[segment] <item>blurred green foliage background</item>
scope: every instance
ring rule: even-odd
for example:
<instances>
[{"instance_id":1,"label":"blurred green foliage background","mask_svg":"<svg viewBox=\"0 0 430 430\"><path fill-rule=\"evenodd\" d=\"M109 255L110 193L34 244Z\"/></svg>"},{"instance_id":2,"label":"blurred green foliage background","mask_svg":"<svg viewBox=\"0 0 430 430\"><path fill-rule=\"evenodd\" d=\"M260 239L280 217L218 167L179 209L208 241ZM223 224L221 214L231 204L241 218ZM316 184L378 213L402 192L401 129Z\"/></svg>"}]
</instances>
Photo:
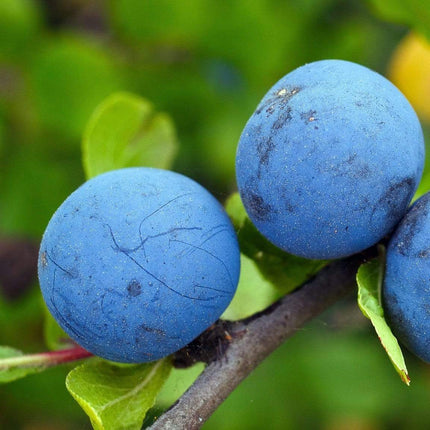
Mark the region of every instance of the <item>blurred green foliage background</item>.
<instances>
[{"instance_id":1,"label":"blurred green foliage background","mask_svg":"<svg viewBox=\"0 0 430 430\"><path fill-rule=\"evenodd\" d=\"M194 178L207 187L222 201L235 189L234 160L237 141L247 119L270 86L285 74L304 63L326 58L338 58L358 62L383 74L387 73L391 56L399 43L412 27L424 33L430 33L430 4L425 0L415 9L416 2L400 2L324 0L99 0L0 0L0 237L28 240L37 245L50 216L67 195L84 181L80 147L83 130L94 108L115 91L130 91L149 99L158 111L168 112L175 124L180 146L174 169ZM350 299L299 332L246 380L205 425L205 429L324 429L331 430L428 429L430 424L430 368L407 354L407 362L412 380L411 388L404 387L392 368L368 322L359 313ZM88 420L64 388L65 368L58 368L0 387L0 429L89 429ZM44 349L42 331L43 311L38 286L34 283L11 300L7 294L0 295L0 342L31 352ZM422 121L427 136L430 124Z\"/></svg>"}]
</instances>

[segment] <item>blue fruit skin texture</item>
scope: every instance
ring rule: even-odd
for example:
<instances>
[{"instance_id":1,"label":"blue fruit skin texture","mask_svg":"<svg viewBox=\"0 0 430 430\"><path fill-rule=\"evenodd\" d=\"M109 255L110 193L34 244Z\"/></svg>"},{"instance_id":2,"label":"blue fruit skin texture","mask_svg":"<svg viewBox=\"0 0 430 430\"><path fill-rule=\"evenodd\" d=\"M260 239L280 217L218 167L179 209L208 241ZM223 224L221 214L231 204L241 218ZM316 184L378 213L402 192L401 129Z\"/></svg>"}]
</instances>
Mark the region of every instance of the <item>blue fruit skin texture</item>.
<instances>
[{"instance_id":1,"label":"blue fruit skin texture","mask_svg":"<svg viewBox=\"0 0 430 430\"><path fill-rule=\"evenodd\" d=\"M400 91L381 75L355 63L338 60L324 60L305 65L288 74L274 85L264 97L244 128L237 150L236 169L238 188L249 217L264 236L283 250L309 259L327 259L344 257L358 252L376 243L391 231L405 213L421 178L424 160L424 142L420 123L413 109Z\"/></svg>"},{"instance_id":2,"label":"blue fruit skin texture","mask_svg":"<svg viewBox=\"0 0 430 430\"><path fill-rule=\"evenodd\" d=\"M237 286L240 268L239 250L235 232L223 208L210 193L191 179L173 172L148 168L128 168L102 174L88 181L70 195L54 214L47 227L41 243L38 266L40 283L44 299L51 313L63 329L81 346L94 354L116 362L147 362L169 355L186 345L218 319L232 299Z\"/></svg>"},{"instance_id":3,"label":"blue fruit skin texture","mask_svg":"<svg viewBox=\"0 0 430 430\"><path fill-rule=\"evenodd\" d=\"M430 192L416 201L399 224L390 240L387 250L387 258L385 276L383 287L383 302L385 315L393 332L402 343L413 353L430 364Z\"/></svg>"}]
</instances>

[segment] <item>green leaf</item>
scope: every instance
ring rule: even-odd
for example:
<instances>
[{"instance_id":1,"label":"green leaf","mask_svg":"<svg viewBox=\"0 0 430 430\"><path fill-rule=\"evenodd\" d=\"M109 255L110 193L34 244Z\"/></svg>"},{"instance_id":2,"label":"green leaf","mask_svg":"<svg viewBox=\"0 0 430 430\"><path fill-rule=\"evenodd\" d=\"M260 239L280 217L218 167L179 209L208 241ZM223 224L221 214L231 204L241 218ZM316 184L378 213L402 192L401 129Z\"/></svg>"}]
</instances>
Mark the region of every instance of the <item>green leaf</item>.
<instances>
[{"instance_id":1,"label":"green leaf","mask_svg":"<svg viewBox=\"0 0 430 430\"><path fill-rule=\"evenodd\" d=\"M99 359L94 359L88 361L72 370L66 378L67 389L87 414L95 430L126 430L140 429L144 418L148 410L154 405L156 397L162 386L167 379L172 366L170 361L166 359L151 363L135 365L121 365L112 363Z\"/></svg>"},{"instance_id":2,"label":"green leaf","mask_svg":"<svg viewBox=\"0 0 430 430\"><path fill-rule=\"evenodd\" d=\"M357 272L358 296L358 303L362 312L371 322L375 329L380 341L387 353L396 370L399 374L403 382L409 385L410 380L402 352L397 340L393 334L384 317L384 313L381 301L381 291L384 269L384 265L381 258L376 258L362 265Z\"/></svg>"},{"instance_id":3,"label":"green leaf","mask_svg":"<svg viewBox=\"0 0 430 430\"><path fill-rule=\"evenodd\" d=\"M245 210L238 193L234 193L226 202L226 210L230 217L234 225L237 232L241 252L254 262L265 279L277 288L280 293L285 294L291 291L312 277L326 265L328 261L318 260L311 260L295 256L287 253L278 248L261 235L248 217Z\"/></svg>"},{"instance_id":4,"label":"green leaf","mask_svg":"<svg viewBox=\"0 0 430 430\"><path fill-rule=\"evenodd\" d=\"M430 38L430 0L393 0L389 1L383 0L371 0L370 3L377 14L381 16L385 20L410 26L419 32Z\"/></svg>"},{"instance_id":5,"label":"green leaf","mask_svg":"<svg viewBox=\"0 0 430 430\"><path fill-rule=\"evenodd\" d=\"M83 144L83 163L87 178L90 178L106 171L131 166L146 166L162 168L169 168L177 151L177 142L175 128L169 116L163 113L157 113L150 102L142 98L132 94L121 92L112 95L103 101L94 112L88 123L84 133Z\"/></svg>"},{"instance_id":6,"label":"green leaf","mask_svg":"<svg viewBox=\"0 0 430 430\"><path fill-rule=\"evenodd\" d=\"M164 410L176 402L195 381L205 368L205 363L199 362L190 367L181 369L173 368L166 382L160 392L157 398L156 406Z\"/></svg>"},{"instance_id":7,"label":"green leaf","mask_svg":"<svg viewBox=\"0 0 430 430\"><path fill-rule=\"evenodd\" d=\"M6 346L0 346L0 384L5 383L11 382L15 380L20 379L28 375L44 370L45 366L34 366L22 367L18 362L16 366L12 365L4 365L5 359L20 357L24 357L23 353L16 349Z\"/></svg>"},{"instance_id":8,"label":"green leaf","mask_svg":"<svg viewBox=\"0 0 430 430\"><path fill-rule=\"evenodd\" d=\"M237 320L248 317L265 309L280 297L279 296L271 283L264 278L253 260L241 254L241 270L239 282L234 298L221 317L222 319L233 320Z\"/></svg>"},{"instance_id":9,"label":"green leaf","mask_svg":"<svg viewBox=\"0 0 430 430\"><path fill-rule=\"evenodd\" d=\"M44 128L65 138L72 144L78 143L88 119L98 104L111 93L121 90L126 85L123 70L120 66L117 58L96 39L88 36L62 32L58 32L55 37L51 37L38 44L33 43L32 61L29 67L29 83L31 87L31 106L36 112L41 124Z\"/></svg>"}]
</instances>

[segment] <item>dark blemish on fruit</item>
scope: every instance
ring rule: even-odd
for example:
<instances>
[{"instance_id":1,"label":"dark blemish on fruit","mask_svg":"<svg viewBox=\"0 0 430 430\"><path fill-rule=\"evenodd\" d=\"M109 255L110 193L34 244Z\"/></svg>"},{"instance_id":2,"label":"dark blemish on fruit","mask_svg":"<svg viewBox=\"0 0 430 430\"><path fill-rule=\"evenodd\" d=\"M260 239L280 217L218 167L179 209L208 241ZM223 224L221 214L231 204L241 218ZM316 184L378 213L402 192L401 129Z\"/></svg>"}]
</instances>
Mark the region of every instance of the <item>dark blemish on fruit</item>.
<instances>
[{"instance_id":1,"label":"dark blemish on fruit","mask_svg":"<svg viewBox=\"0 0 430 430\"><path fill-rule=\"evenodd\" d=\"M254 114L258 115L265 110L267 116L270 116L276 109L283 110L287 105L290 99L302 90L302 87L292 87L290 88L281 88L280 90L274 91L270 97L269 97L258 106Z\"/></svg>"},{"instance_id":2,"label":"dark blemish on fruit","mask_svg":"<svg viewBox=\"0 0 430 430\"><path fill-rule=\"evenodd\" d=\"M140 295L142 289L140 284L137 280L133 280L128 284L127 289L128 295L132 297L136 297Z\"/></svg>"},{"instance_id":3,"label":"dark blemish on fruit","mask_svg":"<svg viewBox=\"0 0 430 430\"><path fill-rule=\"evenodd\" d=\"M267 138L261 138L257 146L257 152L260 158L260 163L258 164L257 175L258 179L261 179L262 172L263 168L264 168L268 165L270 156L275 147L271 135Z\"/></svg>"},{"instance_id":4,"label":"dark blemish on fruit","mask_svg":"<svg viewBox=\"0 0 430 430\"><path fill-rule=\"evenodd\" d=\"M421 230L420 222L426 219L428 214L428 200L430 195L426 195L416 202L410 209L399 225L392 239L392 247L396 249L396 251L405 256L413 254L412 244L413 244L415 234L420 234ZM422 258L419 254L418 252L418 257Z\"/></svg>"},{"instance_id":5,"label":"dark blemish on fruit","mask_svg":"<svg viewBox=\"0 0 430 430\"><path fill-rule=\"evenodd\" d=\"M285 207L287 211L287 212L292 213L294 213L296 208L296 206L295 206L289 202L286 202Z\"/></svg>"},{"instance_id":6,"label":"dark blemish on fruit","mask_svg":"<svg viewBox=\"0 0 430 430\"><path fill-rule=\"evenodd\" d=\"M355 179L365 179L371 177L371 170L368 165L358 158L356 153L352 153L348 158L333 169L335 176L340 176L349 177Z\"/></svg>"},{"instance_id":7,"label":"dark blemish on fruit","mask_svg":"<svg viewBox=\"0 0 430 430\"><path fill-rule=\"evenodd\" d=\"M164 330L151 327L148 326L144 324L142 324L138 327L138 331L142 333L144 332L149 333L153 333L160 336L166 336L166 332Z\"/></svg>"},{"instance_id":8,"label":"dark blemish on fruit","mask_svg":"<svg viewBox=\"0 0 430 430\"><path fill-rule=\"evenodd\" d=\"M326 162L320 166L318 166L319 172L323 173L327 173L334 177L346 177L354 179L365 179L371 177L371 170L367 164L365 163L354 153L350 155L346 160L341 160L335 164L332 162Z\"/></svg>"},{"instance_id":9,"label":"dark blemish on fruit","mask_svg":"<svg viewBox=\"0 0 430 430\"><path fill-rule=\"evenodd\" d=\"M168 336L164 330L153 327L148 326L145 324L140 324L135 331L135 336L134 341L136 345L143 341L143 342L147 339L147 335L155 335L157 338L157 340L161 340L161 338L165 338L165 337L174 339L173 338L175 337Z\"/></svg>"},{"instance_id":10,"label":"dark blemish on fruit","mask_svg":"<svg viewBox=\"0 0 430 430\"><path fill-rule=\"evenodd\" d=\"M346 161L346 163L352 165L356 158L357 158L357 154L355 153L354 153L350 155Z\"/></svg>"},{"instance_id":11,"label":"dark blemish on fruit","mask_svg":"<svg viewBox=\"0 0 430 430\"><path fill-rule=\"evenodd\" d=\"M388 209L388 219L393 222L397 222L402 216L408 204L412 198L414 191L414 182L413 178L408 177L403 179L399 182L389 186L387 190L383 195L378 201L377 207L382 207Z\"/></svg>"},{"instance_id":12,"label":"dark blemish on fruit","mask_svg":"<svg viewBox=\"0 0 430 430\"><path fill-rule=\"evenodd\" d=\"M430 257L430 249L424 249L426 250L422 250L418 253L418 257L422 259L426 259Z\"/></svg>"},{"instance_id":13,"label":"dark blemish on fruit","mask_svg":"<svg viewBox=\"0 0 430 430\"><path fill-rule=\"evenodd\" d=\"M275 146L271 137L268 138L261 138L257 146L257 151L260 157L260 164L267 165L269 158L270 154L273 150Z\"/></svg>"},{"instance_id":14,"label":"dark blemish on fruit","mask_svg":"<svg viewBox=\"0 0 430 430\"><path fill-rule=\"evenodd\" d=\"M286 108L288 109L280 111L278 117L274 123L273 122L272 129L274 130L278 130L281 128L292 119L292 113L291 115L292 110L290 106Z\"/></svg>"},{"instance_id":15,"label":"dark blemish on fruit","mask_svg":"<svg viewBox=\"0 0 430 430\"><path fill-rule=\"evenodd\" d=\"M245 197L244 200L245 206L249 212L252 217L258 220L263 221L267 219L272 212L273 214L273 208L269 204L265 203L262 197L252 191L244 192Z\"/></svg>"},{"instance_id":16,"label":"dark blemish on fruit","mask_svg":"<svg viewBox=\"0 0 430 430\"><path fill-rule=\"evenodd\" d=\"M314 110L309 110L308 112L304 112L300 114L301 119L305 121L306 124L310 123L317 120L316 115L316 111Z\"/></svg>"}]
</instances>

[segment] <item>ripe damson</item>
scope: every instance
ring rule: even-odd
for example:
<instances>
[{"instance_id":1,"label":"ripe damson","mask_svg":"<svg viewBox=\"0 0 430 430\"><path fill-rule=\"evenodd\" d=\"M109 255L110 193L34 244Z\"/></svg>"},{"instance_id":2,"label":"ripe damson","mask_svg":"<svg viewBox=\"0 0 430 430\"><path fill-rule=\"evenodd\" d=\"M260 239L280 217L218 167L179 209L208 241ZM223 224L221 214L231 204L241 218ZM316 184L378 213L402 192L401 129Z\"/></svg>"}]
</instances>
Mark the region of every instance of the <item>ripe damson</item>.
<instances>
[{"instance_id":1,"label":"ripe damson","mask_svg":"<svg viewBox=\"0 0 430 430\"><path fill-rule=\"evenodd\" d=\"M105 173L90 179L69 196L54 214L45 231L40 248L38 269L41 289L46 303L54 318L73 340L93 354L118 362L143 362L155 360L170 354L186 345L217 320L230 302L237 287L240 265L239 250L235 232L229 219L221 205L206 189L187 177L170 171L142 167L122 169Z\"/></svg>"},{"instance_id":2,"label":"ripe damson","mask_svg":"<svg viewBox=\"0 0 430 430\"><path fill-rule=\"evenodd\" d=\"M313 259L327 259L345 257L368 248L390 233L405 213L420 181L424 160L424 142L420 123L410 104L397 88L382 76L358 64L340 60L324 60L304 65L288 74L276 83L264 97L247 123L240 138L236 159L236 173L239 192L250 219L264 236L281 249L296 255Z\"/></svg>"}]
</instances>

